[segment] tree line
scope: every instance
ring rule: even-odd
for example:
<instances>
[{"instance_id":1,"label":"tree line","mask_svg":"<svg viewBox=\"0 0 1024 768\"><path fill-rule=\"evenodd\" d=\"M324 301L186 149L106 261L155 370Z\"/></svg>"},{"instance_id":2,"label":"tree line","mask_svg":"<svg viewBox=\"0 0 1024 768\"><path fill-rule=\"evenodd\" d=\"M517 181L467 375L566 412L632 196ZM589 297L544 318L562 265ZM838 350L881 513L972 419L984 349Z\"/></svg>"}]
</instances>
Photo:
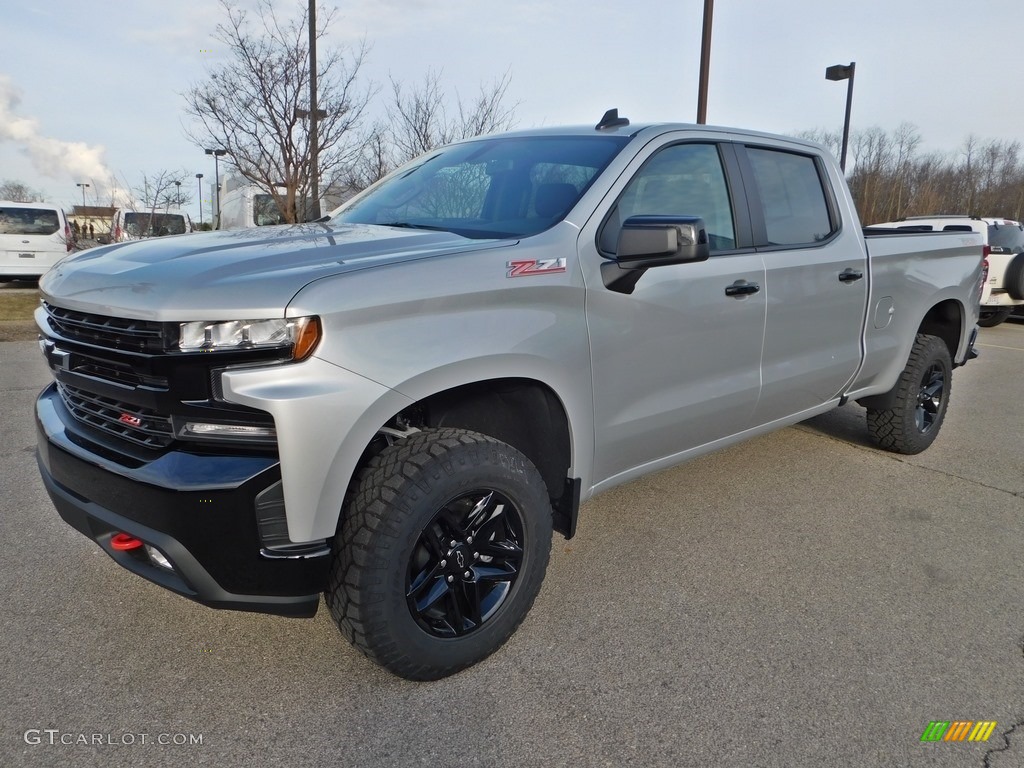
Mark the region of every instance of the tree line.
<instances>
[{"instance_id":1,"label":"tree line","mask_svg":"<svg viewBox=\"0 0 1024 768\"><path fill-rule=\"evenodd\" d=\"M878 127L852 132L848 148L848 158L853 161L847 179L862 222L866 225L918 215L957 214L999 217L1020 220L1024 217L1024 166L1020 141L988 140L970 136L955 151L922 151L923 138L917 127L909 123L904 123L890 132ZM839 156L841 133L819 130L803 132L800 136L826 145Z\"/></svg>"}]
</instances>

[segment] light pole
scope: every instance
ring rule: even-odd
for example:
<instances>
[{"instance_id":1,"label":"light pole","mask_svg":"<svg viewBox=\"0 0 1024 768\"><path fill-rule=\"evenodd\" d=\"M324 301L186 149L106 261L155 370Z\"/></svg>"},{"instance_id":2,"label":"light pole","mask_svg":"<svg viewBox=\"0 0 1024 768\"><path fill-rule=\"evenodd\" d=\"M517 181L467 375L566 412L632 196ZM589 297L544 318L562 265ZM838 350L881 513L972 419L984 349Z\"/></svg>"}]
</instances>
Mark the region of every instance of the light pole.
<instances>
[{"instance_id":1,"label":"light pole","mask_svg":"<svg viewBox=\"0 0 1024 768\"><path fill-rule=\"evenodd\" d=\"M826 80L835 81L848 80L848 85L842 141L840 162L841 170L845 173L851 114L855 69L855 61L847 65L834 65L827 68L825 74Z\"/></svg>"},{"instance_id":2,"label":"light pole","mask_svg":"<svg viewBox=\"0 0 1024 768\"><path fill-rule=\"evenodd\" d=\"M214 229L219 228L220 212L220 200L219 177L219 157L226 154L226 149L203 149L207 155L213 155L215 160L216 205L216 216Z\"/></svg>"},{"instance_id":3,"label":"light pole","mask_svg":"<svg viewBox=\"0 0 1024 768\"><path fill-rule=\"evenodd\" d=\"M203 173L198 173L194 175L198 179L199 201L199 222L201 227L203 221L202 206L202 183Z\"/></svg>"},{"instance_id":4,"label":"light pole","mask_svg":"<svg viewBox=\"0 0 1024 768\"><path fill-rule=\"evenodd\" d=\"M180 193L181 181L175 181L176 189L176 203L179 210L181 206L181 197Z\"/></svg>"},{"instance_id":5,"label":"light pole","mask_svg":"<svg viewBox=\"0 0 1024 768\"><path fill-rule=\"evenodd\" d=\"M86 193L85 189L90 187L90 184L86 183L76 183L77 188L78 187L82 189L83 209L86 205L86 199L85 197Z\"/></svg>"}]
</instances>

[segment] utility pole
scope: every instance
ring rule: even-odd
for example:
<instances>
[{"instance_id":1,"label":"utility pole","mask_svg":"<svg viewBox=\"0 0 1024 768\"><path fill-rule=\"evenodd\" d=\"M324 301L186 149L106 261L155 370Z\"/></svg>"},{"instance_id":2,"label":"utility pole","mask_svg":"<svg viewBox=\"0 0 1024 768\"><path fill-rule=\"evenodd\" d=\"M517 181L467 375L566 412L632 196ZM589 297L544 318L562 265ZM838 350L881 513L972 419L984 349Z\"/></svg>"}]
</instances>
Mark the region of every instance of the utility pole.
<instances>
[{"instance_id":1,"label":"utility pole","mask_svg":"<svg viewBox=\"0 0 1024 768\"><path fill-rule=\"evenodd\" d=\"M310 143L311 208L306 218L314 220L321 218L319 197L318 140L317 72L316 53L316 31L315 0L309 0L309 56L310 78L310 111L309 115Z\"/></svg>"},{"instance_id":2,"label":"utility pole","mask_svg":"<svg viewBox=\"0 0 1024 768\"><path fill-rule=\"evenodd\" d=\"M704 14L699 77L699 87L697 113L697 124L707 124L707 102L712 32L712 24L714 0L704 0Z\"/></svg>"}]
</instances>

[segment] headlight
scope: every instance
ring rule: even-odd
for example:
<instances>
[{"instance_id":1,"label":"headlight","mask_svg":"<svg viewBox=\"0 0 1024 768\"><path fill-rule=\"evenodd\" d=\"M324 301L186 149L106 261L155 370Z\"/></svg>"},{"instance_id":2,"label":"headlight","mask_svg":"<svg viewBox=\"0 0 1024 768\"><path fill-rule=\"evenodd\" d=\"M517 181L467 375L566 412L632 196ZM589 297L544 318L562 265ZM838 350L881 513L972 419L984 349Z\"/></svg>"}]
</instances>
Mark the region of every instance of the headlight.
<instances>
[{"instance_id":1,"label":"headlight","mask_svg":"<svg viewBox=\"0 0 1024 768\"><path fill-rule=\"evenodd\" d=\"M302 360L309 356L320 340L321 328L318 317L302 317L304 318L181 323L178 346L183 351L221 351L233 349L244 350L248 349L292 347L292 360Z\"/></svg>"}]
</instances>

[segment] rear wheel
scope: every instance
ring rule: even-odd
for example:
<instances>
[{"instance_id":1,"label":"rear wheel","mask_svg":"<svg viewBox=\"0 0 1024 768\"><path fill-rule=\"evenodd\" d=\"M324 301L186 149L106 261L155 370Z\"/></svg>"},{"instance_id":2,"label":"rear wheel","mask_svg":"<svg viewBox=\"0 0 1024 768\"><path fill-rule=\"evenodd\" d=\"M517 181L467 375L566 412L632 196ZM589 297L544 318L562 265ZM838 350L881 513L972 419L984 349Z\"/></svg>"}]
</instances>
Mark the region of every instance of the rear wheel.
<instances>
[{"instance_id":1,"label":"rear wheel","mask_svg":"<svg viewBox=\"0 0 1024 768\"><path fill-rule=\"evenodd\" d=\"M916 454L924 450L933 442L941 427L948 405L951 388L952 363L948 349L943 341L935 336L918 334L906 366L893 392L892 406L886 409L867 409L867 424L872 439L883 449L905 454Z\"/></svg>"},{"instance_id":2,"label":"rear wheel","mask_svg":"<svg viewBox=\"0 0 1024 768\"><path fill-rule=\"evenodd\" d=\"M548 562L552 532L552 514L546 488L532 462L511 446L478 433L454 429L425 429L385 449L371 461L346 509L344 522L336 541L327 602L342 633L367 656L399 676L414 680L440 679L475 663L497 650L519 626L538 593Z\"/></svg>"},{"instance_id":3,"label":"rear wheel","mask_svg":"<svg viewBox=\"0 0 1024 768\"><path fill-rule=\"evenodd\" d=\"M995 327L1007 320L1013 311L1012 307L993 310L982 310L979 317L978 325L982 327Z\"/></svg>"}]
</instances>

